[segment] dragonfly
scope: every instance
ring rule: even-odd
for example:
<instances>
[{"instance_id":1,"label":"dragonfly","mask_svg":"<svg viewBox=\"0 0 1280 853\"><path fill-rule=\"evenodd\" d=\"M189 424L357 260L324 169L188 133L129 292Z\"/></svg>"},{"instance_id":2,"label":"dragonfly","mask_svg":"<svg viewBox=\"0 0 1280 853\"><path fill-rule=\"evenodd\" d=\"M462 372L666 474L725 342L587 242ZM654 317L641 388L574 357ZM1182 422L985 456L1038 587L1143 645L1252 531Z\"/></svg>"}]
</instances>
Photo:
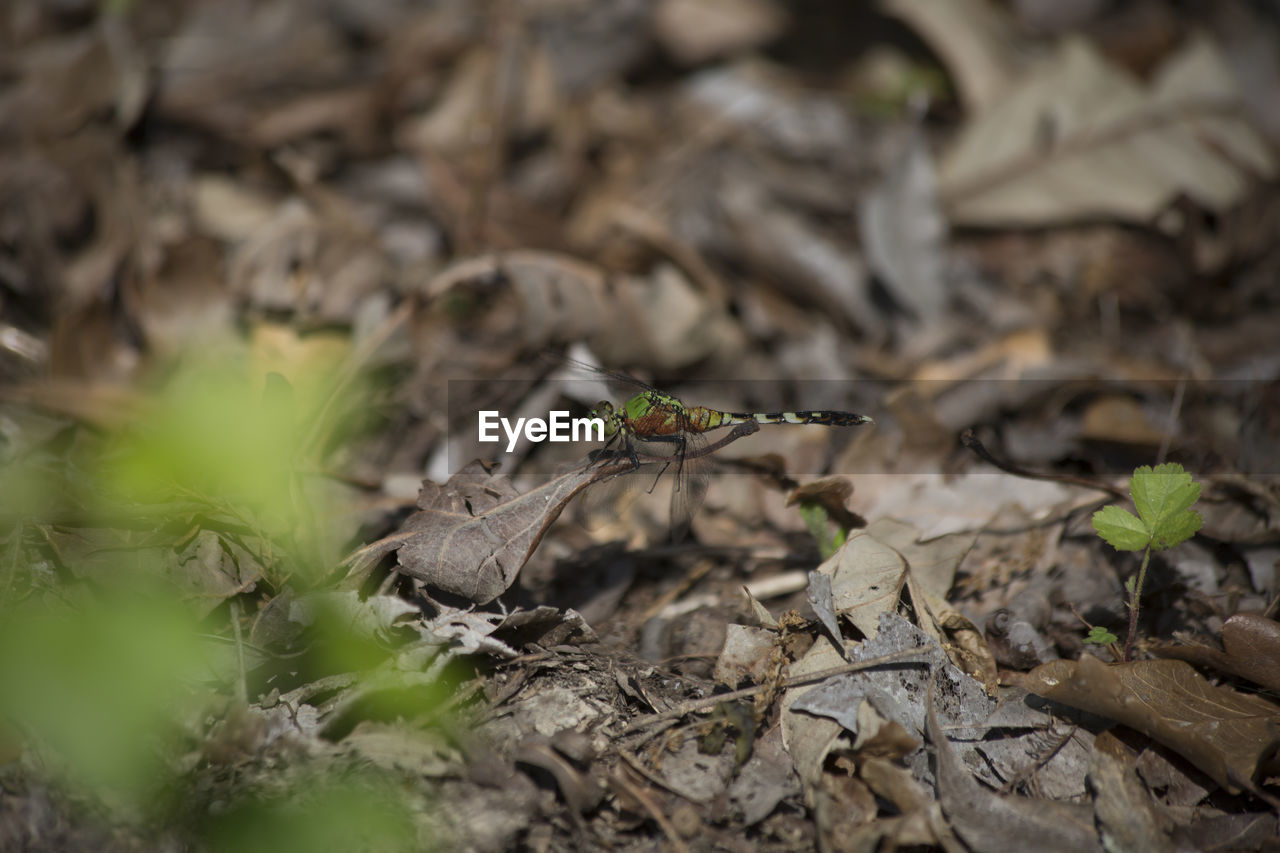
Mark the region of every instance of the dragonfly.
<instances>
[{"instance_id":1,"label":"dragonfly","mask_svg":"<svg viewBox=\"0 0 1280 853\"><path fill-rule=\"evenodd\" d=\"M688 406L676 397L623 374L586 365L579 365L595 373L599 373L640 390L618 407L606 400L596 404L589 415L604 421L605 452L613 448L632 463L632 471L640 468L641 458L661 463L654 485L671 466L675 465L675 480L672 493L671 518L673 537L678 540L686 533L692 516L705 495L707 483L706 457L735 440L760 429L761 425L784 424L811 424L839 427L856 426L875 423L871 417L851 412L832 410L807 410L768 412L731 412L700 406ZM671 445L667 454L640 453L639 443ZM733 428L717 441L709 442L705 434L728 427Z\"/></svg>"}]
</instances>

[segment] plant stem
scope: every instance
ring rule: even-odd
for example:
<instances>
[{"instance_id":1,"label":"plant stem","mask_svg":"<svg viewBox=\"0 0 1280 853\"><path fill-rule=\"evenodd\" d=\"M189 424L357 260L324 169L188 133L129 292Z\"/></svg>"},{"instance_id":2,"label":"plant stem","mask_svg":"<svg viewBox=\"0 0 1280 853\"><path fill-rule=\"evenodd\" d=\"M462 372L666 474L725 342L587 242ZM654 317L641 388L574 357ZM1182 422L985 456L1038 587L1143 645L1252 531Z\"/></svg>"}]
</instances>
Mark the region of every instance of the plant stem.
<instances>
[{"instance_id":1,"label":"plant stem","mask_svg":"<svg viewBox=\"0 0 1280 853\"><path fill-rule=\"evenodd\" d=\"M1125 662L1129 661L1132 647L1136 637L1141 591L1145 580L1145 576L1149 563L1152 546L1148 545L1144 550L1143 559L1137 579L1131 591L1131 596L1129 604L1130 614L1128 632L1125 645L1123 658Z\"/></svg>"}]
</instances>

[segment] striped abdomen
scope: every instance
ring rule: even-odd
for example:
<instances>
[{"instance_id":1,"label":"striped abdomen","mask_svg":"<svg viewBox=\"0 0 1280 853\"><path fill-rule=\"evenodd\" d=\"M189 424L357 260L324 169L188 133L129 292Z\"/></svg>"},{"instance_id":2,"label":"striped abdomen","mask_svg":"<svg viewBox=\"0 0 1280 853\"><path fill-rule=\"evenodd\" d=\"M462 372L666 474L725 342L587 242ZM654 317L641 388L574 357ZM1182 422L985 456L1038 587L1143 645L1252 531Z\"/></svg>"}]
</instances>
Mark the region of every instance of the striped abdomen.
<instances>
[{"instance_id":1,"label":"striped abdomen","mask_svg":"<svg viewBox=\"0 0 1280 853\"><path fill-rule=\"evenodd\" d=\"M754 421L761 424L814 424L832 426L853 426L868 423L873 423L873 419L867 416L849 412L826 410L756 413L725 412L698 407L687 409L686 417L694 431L704 431L720 427Z\"/></svg>"}]
</instances>

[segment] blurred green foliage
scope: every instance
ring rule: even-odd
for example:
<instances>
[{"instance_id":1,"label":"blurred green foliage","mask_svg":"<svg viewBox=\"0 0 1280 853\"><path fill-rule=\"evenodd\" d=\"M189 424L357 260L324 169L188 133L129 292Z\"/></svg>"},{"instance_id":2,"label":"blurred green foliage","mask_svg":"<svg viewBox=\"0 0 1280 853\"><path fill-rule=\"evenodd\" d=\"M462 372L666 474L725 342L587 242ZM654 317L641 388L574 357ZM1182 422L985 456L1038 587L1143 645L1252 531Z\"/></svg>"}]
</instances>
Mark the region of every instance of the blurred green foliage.
<instances>
[{"instance_id":1,"label":"blurred green foliage","mask_svg":"<svg viewBox=\"0 0 1280 853\"><path fill-rule=\"evenodd\" d=\"M0 719L19 734L26 768L67 786L72 795L103 803L116 818L163 825L200 803L190 786L210 732L231 706L248 664L269 662L269 650L250 646L231 624L289 590L278 610L288 615L298 590L313 589L336 564L355 527L339 523L336 483L322 475L325 449L343 446L345 424L361 402L337 387L333 358L300 366L289 382L276 375L254 381L249 357L223 354L216 359L190 361L170 375L117 430L64 429L75 437L7 449L0 472ZM194 826L214 850L418 850L397 782L330 778L309 770L311 779L273 797L239 798L217 818ZM288 668L297 677L386 667L392 642L352 630L350 615L326 611L310 621L309 659L291 658Z\"/></svg>"},{"instance_id":2,"label":"blurred green foliage","mask_svg":"<svg viewBox=\"0 0 1280 853\"><path fill-rule=\"evenodd\" d=\"M117 805L142 809L172 782L165 763L166 748L175 744L192 679L207 675L201 641L188 615L173 598L149 583L144 571L114 578L111 588L90 593L83 590L61 601L53 598L6 604L0 613L0 713L33 741L51 752L45 758L60 762L69 776Z\"/></svg>"},{"instance_id":3,"label":"blurred green foliage","mask_svg":"<svg viewBox=\"0 0 1280 853\"><path fill-rule=\"evenodd\" d=\"M298 785L279 795L241 801L207 823L201 833L208 841L211 850L229 853L314 853L318 851L369 851L373 853L420 850L408 811L401 801L403 794L384 779L365 775L340 779L320 777Z\"/></svg>"},{"instance_id":4,"label":"blurred green foliage","mask_svg":"<svg viewBox=\"0 0 1280 853\"><path fill-rule=\"evenodd\" d=\"M123 505L139 515L172 515L176 505L193 504L208 517L249 530L268 576L280 579L302 571L317 575L335 564L342 546L341 528L326 522L334 510L327 482L311 473L319 467L312 435L337 432L340 406L327 410L334 423L316 423L313 413L324 405L315 399L295 400L294 385L273 374L260 390L249 382L245 365L235 360L193 365L174 375L148 407L143 420L121 435L99 471L99 481L115 512Z\"/></svg>"}]
</instances>

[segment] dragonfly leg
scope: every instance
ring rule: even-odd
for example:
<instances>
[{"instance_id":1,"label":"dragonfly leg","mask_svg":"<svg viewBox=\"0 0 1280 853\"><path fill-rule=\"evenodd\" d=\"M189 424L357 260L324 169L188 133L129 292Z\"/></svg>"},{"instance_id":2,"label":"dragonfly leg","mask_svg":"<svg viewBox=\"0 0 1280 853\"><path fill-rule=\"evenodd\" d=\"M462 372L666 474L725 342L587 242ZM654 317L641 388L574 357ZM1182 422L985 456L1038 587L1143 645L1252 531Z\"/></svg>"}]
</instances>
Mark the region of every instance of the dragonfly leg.
<instances>
[{"instance_id":1,"label":"dragonfly leg","mask_svg":"<svg viewBox=\"0 0 1280 853\"><path fill-rule=\"evenodd\" d=\"M646 437L646 441L657 443L658 442L675 444L676 448L672 455L668 457L659 471L647 492L652 493L658 482L674 460L677 464L677 478L675 488L679 489L679 476L682 471L687 444L686 437L683 433L674 435L656 436Z\"/></svg>"},{"instance_id":2,"label":"dragonfly leg","mask_svg":"<svg viewBox=\"0 0 1280 853\"><path fill-rule=\"evenodd\" d=\"M624 458L628 460L633 470L640 468L640 460L632 436L620 430L609 437L601 448L591 452L592 464L604 464L609 461ZM612 449L616 442L619 446L615 449Z\"/></svg>"},{"instance_id":3,"label":"dragonfly leg","mask_svg":"<svg viewBox=\"0 0 1280 853\"><path fill-rule=\"evenodd\" d=\"M590 452L590 457L593 464L603 464L608 459L612 458L617 455L616 452L610 453L610 447L619 439L619 433L615 433L609 437L601 447Z\"/></svg>"},{"instance_id":4,"label":"dragonfly leg","mask_svg":"<svg viewBox=\"0 0 1280 853\"><path fill-rule=\"evenodd\" d=\"M683 471L687 450L687 437L683 434L679 434L675 455L677 467L674 488L679 491L682 478Z\"/></svg>"},{"instance_id":5,"label":"dragonfly leg","mask_svg":"<svg viewBox=\"0 0 1280 853\"><path fill-rule=\"evenodd\" d=\"M647 491L647 493L652 494L658 482L671 463L669 461L664 464L655 477L653 482Z\"/></svg>"}]
</instances>

